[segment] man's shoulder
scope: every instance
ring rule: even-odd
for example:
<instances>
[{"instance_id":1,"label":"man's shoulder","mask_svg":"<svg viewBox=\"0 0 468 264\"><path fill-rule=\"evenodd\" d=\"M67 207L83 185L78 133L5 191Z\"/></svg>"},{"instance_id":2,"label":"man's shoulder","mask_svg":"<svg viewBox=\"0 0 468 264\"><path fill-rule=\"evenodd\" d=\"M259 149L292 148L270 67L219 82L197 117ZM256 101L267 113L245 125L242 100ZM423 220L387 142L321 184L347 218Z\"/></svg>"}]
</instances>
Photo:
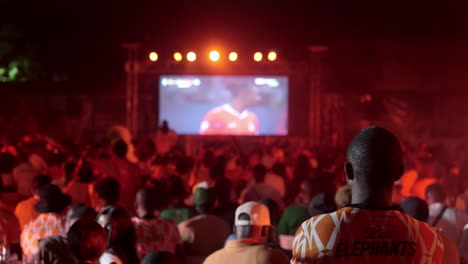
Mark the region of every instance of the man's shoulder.
<instances>
[{"instance_id":1,"label":"man's shoulder","mask_svg":"<svg viewBox=\"0 0 468 264\"><path fill-rule=\"evenodd\" d=\"M259 246L256 248L257 252L257 257L258 263L289 263L289 260L285 253L278 249L271 248L261 245L263 246Z\"/></svg>"}]
</instances>

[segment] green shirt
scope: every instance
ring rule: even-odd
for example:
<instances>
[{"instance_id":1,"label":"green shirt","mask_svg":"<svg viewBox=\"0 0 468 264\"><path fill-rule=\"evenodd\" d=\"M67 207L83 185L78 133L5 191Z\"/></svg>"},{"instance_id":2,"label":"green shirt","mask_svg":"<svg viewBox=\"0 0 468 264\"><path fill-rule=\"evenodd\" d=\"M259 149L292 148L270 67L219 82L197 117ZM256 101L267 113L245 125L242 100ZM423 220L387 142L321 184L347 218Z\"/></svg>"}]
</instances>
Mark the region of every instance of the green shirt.
<instances>
[{"instance_id":1,"label":"green shirt","mask_svg":"<svg viewBox=\"0 0 468 264\"><path fill-rule=\"evenodd\" d=\"M281 217L277 227L277 235L295 235L297 230L303 222L309 218L307 207L300 205L292 205L287 208Z\"/></svg>"},{"instance_id":2,"label":"green shirt","mask_svg":"<svg viewBox=\"0 0 468 264\"><path fill-rule=\"evenodd\" d=\"M163 210L160 215L160 218L165 219L170 219L174 221L178 224L191 218L197 215L195 210L192 208L188 207L178 208L170 207L170 208Z\"/></svg>"}]
</instances>

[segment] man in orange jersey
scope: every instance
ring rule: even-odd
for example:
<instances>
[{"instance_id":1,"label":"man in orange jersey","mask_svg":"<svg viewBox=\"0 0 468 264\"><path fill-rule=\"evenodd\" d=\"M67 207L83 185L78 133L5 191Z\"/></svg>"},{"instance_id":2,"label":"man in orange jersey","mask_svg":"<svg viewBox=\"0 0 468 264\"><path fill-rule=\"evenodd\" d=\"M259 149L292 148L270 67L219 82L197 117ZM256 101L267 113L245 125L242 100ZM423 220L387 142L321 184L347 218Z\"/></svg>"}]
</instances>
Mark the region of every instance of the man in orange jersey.
<instances>
[{"instance_id":1,"label":"man in orange jersey","mask_svg":"<svg viewBox=\"0 0 468 264\"><path fill-rule=\"evenodd\" d=\"M217 107L209 111L204 117L200 127L200 135L259 135L259 122L257 116L253 113L247 110L247 108L257 104L260 99L259 93L256 87L252 84L247 85L243 84L232 83L226 88L231 92L232 98L231 102Z\"/></svg>"},{"instance_id":2,"label":"man in orange jersey","mask_svg":"<svg viewBox=\"0 0 468 264\"><path fill-rule=\"evenodd\" d=\"M345 167L348 182L351 186L352 192L352 204L332 213L319 215L305 221L297 231L293 244L293 256L291 263L296 264L317 263L459 263L458 253L446 239L440 235L430 226L392 208L392 191L394 182L398 180L404 172L401 149L398 139L387 130L377 127L368 127L360 132L349 145Z\"/></svg>"}]
</instances>

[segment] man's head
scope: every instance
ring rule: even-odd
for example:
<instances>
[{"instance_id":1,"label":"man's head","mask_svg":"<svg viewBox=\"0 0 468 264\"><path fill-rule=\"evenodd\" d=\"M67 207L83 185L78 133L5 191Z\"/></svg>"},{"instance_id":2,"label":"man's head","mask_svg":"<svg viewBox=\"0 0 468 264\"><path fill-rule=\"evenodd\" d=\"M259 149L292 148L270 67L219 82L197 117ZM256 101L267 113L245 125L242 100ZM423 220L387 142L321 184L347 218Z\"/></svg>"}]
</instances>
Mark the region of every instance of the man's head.
<instances>
[{"instance_id":1,"label":"man's head","mask_svg":"<svg viewBox=\"0 0 468 264\"><path fill-rule=\"evenodd\" d=\"M407 214L418 220L426 223L429 217L429 211L428 204L423 200L417 197L411 196L406 198L401 202L400 206L402 211Z\"/></svg>"},{"instance_id":2,"label":"man's head","mask_svg":"<svg viewBox=\"0 0 468 264\"><path fill-rule=\"evenodd\" d=\"M114 205L118 201L120 194L120 184L113 178L107 177L100 180L95 184L93 189L95 194L93 198L97 204L94 206L99 207L104 207L110 205Z\"/></svg>"},{"instance_id":3,"label":"man's head","mask_svg":"<svg viewBox=\"0 0 468 264\"><path fill-rule=\"evenodd\" d=\"M177 264L181 263L179 258L173 254L169 252L165 251L155 251L148 253L143 259L141 263L142 264Z\"/></svg>"},{"instance_id":4,"label":"man's head","mask_svg":"<svg viewBox=\"0 0 468 264\"><path fill-rule=\"evenodd\" d=\"M97 214L95 210L83 204L78 203L71 206L66 215L66 219L65 224L66 230L67 230L77 221L81 219L89 219L93 220L96 219Z\"/></svg>"},{"instance_id":5,"label":"man's head","mask_svg":"<svg viewBox=\"0 0 468 264\"><path fill-rule=\"evenodd\" d=\"M126 142L122 140L117 140L113 145L113 152L115 155L117 157L121 159L125 159L128 151L128 147Z\"/></svg>"},{"instance_id":6,"label":"man's head","mask_svg":"<svg viewBox=\"0 0 468 264\"><path fill-rule=\"evenodd\" d=\"M240 102L242 103L244 107L248 107L256 105L261 99L258 89L256 86L250 83L247 84L243 83L239 83L235 82L237 83L231 83L227 85L227 89L231 93L233 101Z\"/></svg>"},{"instance_id":7,"label":"man's head","mask_svg":"<svg viewBox=\"0 0 468 264\"><path fill-rule=\"evenodd\" d=\"M257 183L261 183L264 182L266 174L267 174L267 168L262 164L258 164L254 166L252 170L253 170L253 176L255 180Z\"/></svg>"},{"instance_id":8,"label":"man's head","mask_svg":"<svg viewBox=\"0 0 468 264\"><path fill-rule=\"evenodd\" d=\"M137 192L135 202L135 206L136 212L139 217L144 217L148 216L153 217L154 213L154 212L157 208L158 203L156 194L154 190L155 189L148 188L146 187L141 189Z\"/></svg>"},{"instance_id":9,"label":"man's head","mask_svg":"<svg viewBox=\"0 0 468 264\"><path fill-rule=\"evenodd\" d=\"M198 184L197 183L193 197L194 202L196 210L201 214L206 214L211 212L214 208L214 207L216 200L216 189L207 182L205 181Z\"/></svg>"},{"instance_id":10,"label":"man's head","mask_svg":"<svg viewBox=\"0 0 468 264\"><path fill-rule=\"evenodd\" d=\"M345 170L348 181L351 183L353 192L360 191L364 188L369 192L377 192L378 190L391 189L395 181L400 178L404 171L402 159L402 151L398 140L391 132L379 127L369 127L364 129L353 139L348 148L347 155L347 162L345 166Z\"/></svg>"},{"instance_id":11,"label":"man's head","mask_svg":"<svg viewBox=\"0 0 468 264\"><path fill-rule=\"evenodd\" d=\"M425 193L426 199L429 204L438 203L445 203L446 198L446 194L443 188L440 184L436 183L430 185L426 188Z\"/></svg>"},{"instance_id":12,"label":"man's head","mask_svg":"<svg viewBox=\"0 0 468 264\"><path fill-rule=\"evenodd\" d=\"M260 203L254 202L248 202L241 205L236 209L235 218L235 223L234 232L239 240L243 240L259 244L264 244L267 240L270 228L270 217L268 208L264 205Z\"/></svg>"},{"instance_id":13,"label":"man's head","mask_svg":"<svg viewBox=\"0 0 468 264\"><path fill-rule=\"evenodd\" d=\"M96 221L89 219L81 219L74 223L70 228L67 234L67 241L70 249L73 254L80 262L95 263L100 257L104 252L106 248L106 242L107 236L106 232Z\"/></svg>"}]
</instances>

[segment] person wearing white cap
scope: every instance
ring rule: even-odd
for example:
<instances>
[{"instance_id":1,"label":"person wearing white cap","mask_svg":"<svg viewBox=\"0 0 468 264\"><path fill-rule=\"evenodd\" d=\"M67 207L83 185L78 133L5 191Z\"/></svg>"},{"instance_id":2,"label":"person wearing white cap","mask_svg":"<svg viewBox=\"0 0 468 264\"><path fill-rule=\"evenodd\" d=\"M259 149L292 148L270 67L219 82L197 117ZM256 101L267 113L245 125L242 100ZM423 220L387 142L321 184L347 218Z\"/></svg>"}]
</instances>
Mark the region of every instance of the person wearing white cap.
<instances>
[{"instance_id":1,"label":"person wearing white cap","mask_svg":"<svg viewBox=\"0 0 468 264\"><path fill-rule=\"evenodd\" d=\"M234 232L238 240L229 241L224 248L217 251L210 255L204 262L204 264L211 264L218 263L229 264L233 263L254 264L284 264L289 263L289 259L282 251L266 247L265 244L271 229L270 218L268 208L263 204L255 202L247 202L238 207L235 214L235 223Z\"/></svg>"}]
</instances>

